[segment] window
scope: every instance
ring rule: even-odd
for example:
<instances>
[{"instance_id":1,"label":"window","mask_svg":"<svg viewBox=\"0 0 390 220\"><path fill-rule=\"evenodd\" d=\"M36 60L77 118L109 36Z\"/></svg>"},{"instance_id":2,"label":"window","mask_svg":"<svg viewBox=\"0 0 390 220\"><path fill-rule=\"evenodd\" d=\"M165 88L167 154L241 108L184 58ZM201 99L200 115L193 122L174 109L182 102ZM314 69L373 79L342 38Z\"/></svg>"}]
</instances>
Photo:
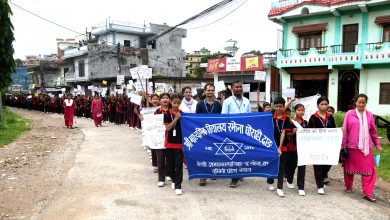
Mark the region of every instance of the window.
<instances>
[{"instance_id":1,"label":"window","mask_svg":"<svg viewBox=\"0 0 390 220\"><path fill-rule=\"evenodd\" d=\"M390 42L390 24L387 24L383 26L383 42Z\"/></svg>"},{"instance_id":2,"label":"window","mask_svg":"<svg viewBox=\"0 0 390 220\"><path fill-rule=\"evenodd\" d=\"M124 47L131 47L131 41L129 40L124 40Z\"/></svg>"},{"instance_id":3,"label":"window","mask_svg":"<svg viewBox=\"0 0 390 220\"><path fill-rule=\"evenodd\" d=\"M379 102L379 104L390 104L390 83L380 83Z\"/></svg>"},{"instance_id":4,"label":"window","mask_svg":"<svg viewBox=\"0 0 390 220\"><path fill-rule=\"evenodd\" d=\"M85 65L84 60L82 60L78 62L79 72L79 77L85 77Z\"/></svg>"},{"instance_id":5,"label":"window","mask_svg":"<svg viewBox=\"0 0 390 220\"><path fill-rule=\"evenodd\" d=\"M312 33L300 34L299 37L299 42L298 49L301 51L306 51L310 49L311 48L320 48L322 45L322 36L321 32L316 32L318 33Z\"/></svg>"}]
</instances>

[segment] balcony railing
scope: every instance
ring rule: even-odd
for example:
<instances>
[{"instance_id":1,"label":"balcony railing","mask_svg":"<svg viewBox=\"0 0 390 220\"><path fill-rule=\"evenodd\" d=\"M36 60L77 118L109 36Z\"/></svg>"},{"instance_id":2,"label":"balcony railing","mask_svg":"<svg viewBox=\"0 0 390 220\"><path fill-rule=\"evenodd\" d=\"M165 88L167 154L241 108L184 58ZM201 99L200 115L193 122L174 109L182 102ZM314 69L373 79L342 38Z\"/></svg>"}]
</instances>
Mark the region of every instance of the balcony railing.
<instances>
[{"instance_id":1,"label":"balcony railing","mask_svg":"<svg viewBox=\"0 0 390 220\"><path fill-rule=\"evenodd\" d=\"M390 42L380 42L376 43L361 44L341 45L335 45L323 47L311 48L306 48L283 50L279 50L277 53L277 62L279 67L291 67L314 66L327 65L331 67L333 65L355 65L356 68L361 68L361 65L371 64L390 63Z\"/></svg>"},{"instance_id":2,"label":"balcony railing","mask_svg":"<svg viewBox=\"0 0 390 220\"><path fill-rule=\"evenodd\" d=\"M357 45L358 46L357 44L350 44L348 45L336 45L330 46L332 50L331 50L333 54L348 53L352 52L353 54L356 50Z\"/></svg>"}]
</instances>

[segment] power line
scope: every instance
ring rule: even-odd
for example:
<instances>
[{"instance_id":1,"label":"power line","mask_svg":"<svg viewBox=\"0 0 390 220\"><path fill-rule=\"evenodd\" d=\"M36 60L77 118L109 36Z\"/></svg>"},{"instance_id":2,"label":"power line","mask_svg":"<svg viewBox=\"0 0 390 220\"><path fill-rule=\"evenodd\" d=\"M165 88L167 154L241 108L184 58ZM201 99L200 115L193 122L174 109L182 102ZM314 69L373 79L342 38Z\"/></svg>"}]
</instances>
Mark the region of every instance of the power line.
<instances>
[{"instance_id":1,"label":"power line","mask_svg":"<svg viewBox=\"0 0 390 220\"><path fill-rule=\"evenodd\" d=\"M221 11L220 9L222 9L225 7L220 7L215 10L204 16L203 16L200 18L190 22L190 23L184 25L183 28L187 28L189 26L194 24L195 23L199 23L199 21L203 21L202 20L211 16ZM229 7L232 6L236 5L234 4L236 3L231 3ZM239 0L241 1L237 1L238 4L240 2L244 0Z\"/></svg>"},{"instance_id":2,"label":"power line","mask_svg":"<svg viewBox=\"0 0 390 220\"><path fill-rule=\"evenodd\" d=\"M30 11L10 1L8 2L10 3L16 7L17 7L24 11L37 17L50 23L60 27L62 28L70 31L81 35L86 35L81 33L77 31L76 31L64 26L50 20L45 18Z\"/></svg>"},{"instance_id":3,"label":"power line","mask_svg":"<svg viewBox=\"0 0 390 220\"><path fill-rule=\"evenodd\" d=\"M213 24L219 21L233 13L233 12L237 10L244 4L249 0L245 0L244 2L240 4L237 8L233 9L232 11L220 18L210 23L205 25L192 28L186 28L189 29L197 29L205 27Z\"/></svg>"},{"instance_id":4,"label":"power line","mask_svg":"<svg viewBox=\"0 0 390 220\"><path fill-rule=\"evenodd\" d=\"M149 40L149 42L157 39L172 31L173 30L182 25L184 25L195 20L207 15L221 7L224 7L236 0L224 0L220 2L195 15L174 26L165 31Z\"/></svg>"}]
</instances>

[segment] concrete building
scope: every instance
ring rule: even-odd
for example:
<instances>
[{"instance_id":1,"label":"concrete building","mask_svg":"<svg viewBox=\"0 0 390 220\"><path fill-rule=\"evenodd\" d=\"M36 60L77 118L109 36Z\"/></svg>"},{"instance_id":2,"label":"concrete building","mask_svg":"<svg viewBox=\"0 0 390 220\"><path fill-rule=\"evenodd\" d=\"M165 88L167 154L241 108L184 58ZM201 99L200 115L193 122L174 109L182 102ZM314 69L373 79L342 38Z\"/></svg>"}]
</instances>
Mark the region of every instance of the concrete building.
<instances>
[{"instance_id":1,"label":"concrete building","mask_svg":"<svg viewBox=\"0 0 390 220\"><path fill-rule=\"evenodd\" d=\"M12 91L27 91L28 89L29 84L32 84L32 79L31 75L27 74L27 67L21 66L17 66L16 68L16 72L11 74L12 83L9 89Z\"/></svg>"},{"instance_id":2,"label":"concrete building","mask_svg":"<svg viewBox=\"0 0 390 220\"><path fill-rule=\"evenodd\" d=\"M187 53L186 58L186 75L191 75L195 74L195 69L200 66L201 62L201 56L202 56L200 51L195 51L192 53Z\"/></svg>"},{"instance_id":3,"label":"concrete building","mask_svg":"<svg viewBox=\"0 0 390 220\"><path fill-rule=\"evenodd\" d=\"M151 24L148 26L137 25L110 20L92 27L91 34L94 38L76 48L65 50L61 59L63 63L70 64L69 71L65 73L65 79L68 86L74 87L80 84L84 90L86 86L93 84L100 84L103 80L107 80L110 88L116 88L116 83L117 75L122 74L125 76L125 82L131 79L130 69L142 65L147 65L153 69L153 75L160 76L166 76L181 77L185 76L185 54L182 49L182 38L186 37L186 30L180 29L176 29L163 36L156 38L156 36L171 28L166 25Z\"/></svg>"},{"instance_id":4,"label":"concrete building","mask_svg":"<svg viewBox=\"0 0 390 220\"><path fill-rule=\"evenodd\" d=\"M281 25L283 29L283 48L277 52L277 65L280 69L281 79L281 89L291 87L296 88L296 97L303 97L313 95L317 93L328 96L331 105L341 111L346 111L353 98L360 93L366 93L369 98L367 108L377 114L389 114L390 108L390 2L385 0L280 0L274 2L268 16L270 20Z\"/></svg>"},{"instance_id":5,"label":"concrete building","mask_svg":"<svg viewBox=\"0 0 390 220\"><path fill-rule=\"evenodd\" d=\"M32 84L35 84L35 87L53 87L57 86L57 82L59 77L61 76L59 70L58 64L56 62L56 57L55 53L50 55L44 55L44 57L32 55L26 56L26 60L23 60L23 66L27 68L27 73L31 76Z\"/></svg>"}]
</instances>

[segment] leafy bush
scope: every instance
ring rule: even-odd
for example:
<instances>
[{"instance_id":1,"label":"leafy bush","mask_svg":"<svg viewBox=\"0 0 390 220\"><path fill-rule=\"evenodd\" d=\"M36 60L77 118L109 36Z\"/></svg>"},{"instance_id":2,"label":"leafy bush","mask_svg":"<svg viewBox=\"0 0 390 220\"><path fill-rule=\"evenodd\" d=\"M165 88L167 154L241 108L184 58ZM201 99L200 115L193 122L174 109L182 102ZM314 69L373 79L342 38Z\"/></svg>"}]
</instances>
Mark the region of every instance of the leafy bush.
<instances>
[{"instance_id":1,"label":"leafy bush","mask_svg":"<svg viewBox=\"0 0 390 220\"><path fill-rule=\"evenodd\" d=\"M337 111L339 112L335 112L333 116L335 120L336 127L342 127L345 115L345 112Z\"/></svg>"}]
</instances>

